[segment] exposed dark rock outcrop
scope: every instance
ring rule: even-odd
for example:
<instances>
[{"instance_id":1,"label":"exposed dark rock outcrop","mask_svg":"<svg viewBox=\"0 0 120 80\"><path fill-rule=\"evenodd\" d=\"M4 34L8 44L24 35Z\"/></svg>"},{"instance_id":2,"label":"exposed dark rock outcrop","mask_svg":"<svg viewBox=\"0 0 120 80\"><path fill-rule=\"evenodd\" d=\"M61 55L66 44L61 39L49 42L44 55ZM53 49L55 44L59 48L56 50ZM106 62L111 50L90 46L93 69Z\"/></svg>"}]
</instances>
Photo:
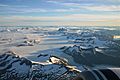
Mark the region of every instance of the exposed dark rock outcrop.
<instances>
[{"instance_id":1,"label":"exposed dark rock outcrop","mask_svg":"<svg viewBox=\"0 0 120 80\"><path fill-rule=\"evenodd\" d=\"M118 55L118 57L116 56L112 56L111 54L105 53L103 52L105 51L101 52L96 51L96 48L93 48L83 49L79 46L76 46L76 45L72 47L71 46L69 47L62 47L61 50L65 53L72 56L75 62L80 63L78 64L83 64L88 66L101 65L101 64L106 65L120 66L120 60L119 62L120 58Z\"/></svg>"},{"instance_id":2,"label":"exposed dark rock outcrop","mask_svg":"<svg viewBox=\"0 0 120 80\"><path fill-rule=\"evenodd\" d=\"M0 80L69 80L79 73L80 72L76 69L73 69L75 68L69 66L65 60L63 60L60 58L53 56L50 57L50 58L52 62L38 62L34 63L34 62L27 59L23 57L22 58L18 56L14 53L10 51L4 54L0 55ZM59 63L54 63L54 61L58 60L61 62Z\"/></svg>"},{"instance_id":3,"label":"exposed dark rock outcrop","mask_svg":"<svg viewBox=\"0 0 120 80\"><path fill-rule=\"evenodd\" d=\"M31 69L32 65L31 61L30 61L25 58L21 58L18 56L9 52L6 53L1 55L0 56L0 80L25 80L29 75L30 67Z\"/></svg>"}]
</instances>

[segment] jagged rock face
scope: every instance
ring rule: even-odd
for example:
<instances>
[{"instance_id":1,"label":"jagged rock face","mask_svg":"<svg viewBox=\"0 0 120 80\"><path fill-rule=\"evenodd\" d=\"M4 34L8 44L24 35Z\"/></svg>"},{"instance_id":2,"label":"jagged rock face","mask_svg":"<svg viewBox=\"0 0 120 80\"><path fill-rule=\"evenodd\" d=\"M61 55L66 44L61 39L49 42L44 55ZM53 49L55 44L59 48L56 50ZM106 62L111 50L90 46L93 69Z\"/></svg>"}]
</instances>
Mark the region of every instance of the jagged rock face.
<instances>
[{"instance_id":1,"label":"jagged rock face","mask_svg":"<svg viewBox=\"0 0 120 80\"><path fill-rule=\"evenodd\" d=\"M61 65L54 64L50 64L48 65L35 65L33 66L33 70L31 74L31 76L32 80L71 80L68 78L71 78L75 76L76 74L72 72L69 71L65 66Z\"/></svg>"},{"instance_id":2,"label":"jagged rock face","mask_svg":"<svg viewBox=\"0 0 120 80\"><path fill-rule=\"evenodd\" d=\"M28 76L31 66L32 68L32 63L28 60L25 58L19 58L21 57L14 55L16 54L5 53L7 54L4 54L0 55L0 80L25 80Z\"/></svg>"},{"instance_id":3,"label":"jagged rock face","mask_svg":"<svg viewBox=\"0 0 120 80\"><path fill-rule=\"evenodd\" d=\"M68 66L68 64L67 60L60 58L56 56L50 56L49 59L50 62L54 64L61 64L65 66Z\"/></svg>"},{"instance_id":4,"label":"jagged rock face","mask_svg":"<svg viewBox=\"0 0 120 80\"><path fill-rule=\"evenodd\" d=\"M49 62L44 62L47 64L39 63L40 64L35 64L33 65L31 70L32 70L30 77L30 79L35 80L69 80L73 78L73 77L77 75L78 72L79 74L79 71L75 70L72 66L70 67L65 60L62 59L58 57L54 56L50 56L49 58Z\"/></svg>"},{"instance_id":5,"label":"jagged rock face","mask_svg":"<svg viewBox=\"0 0 120 80\"><path fill-rule=\"evenodd\" d=\"M65 53L73 57L74 61L80 64L83 64L88 66L92 66L92 67L96 65L109 65L119 67L120 65L120 60L119 62L120 58L119 56L114 56L110 54L96 51L96 49L95 48L91 48L85 49L80 48L80 46L71 46L73 47L69 46L71 47L62 47L61 50Z\"/></svg>"},{"instance_id":6,"label":"jagged rock face","mask_svg":"<svg viewBox=\"0 0 120 80\"><path fill-rule=\"evenodd\" d=\"M50 62L47 64L43 64L39 63L39 62L35 64L31 61L30 61L25 58L21 58L18 56L14 54L7 52L9 53L7 53L0 55L0 80L70 80L70 78L73 78L77 73L73 71L68 70L70 69L70 68L62 64L58 64L50 63Z\"/></svg>"},{"instance_id":7,"label":"jagged rock face","mask_svg":"<svg viewBox=\"0 0 120 80\"><path fill-rule=\"evenodd\" d=\"M78 46L74 45L73 47L69 46L70 47L63 46L65 47L60 48L63 52L67 54L72 56L76 54L77 55L81 54L82 52L81 48L79 47L81 46Z\"/></svg>"}]
</instances>

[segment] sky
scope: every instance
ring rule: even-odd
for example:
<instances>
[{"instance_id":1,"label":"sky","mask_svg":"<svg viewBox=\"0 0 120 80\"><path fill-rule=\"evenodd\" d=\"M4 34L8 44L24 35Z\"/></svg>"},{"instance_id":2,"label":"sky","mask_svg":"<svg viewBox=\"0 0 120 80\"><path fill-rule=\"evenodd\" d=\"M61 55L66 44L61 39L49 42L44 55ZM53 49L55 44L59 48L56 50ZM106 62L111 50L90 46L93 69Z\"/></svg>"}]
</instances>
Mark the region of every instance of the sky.
<instances>
[{"instance_id":1,"label":"sky","mask_svg":"<svg viewBox=\"0 0 120 80\"><path fill-rule=\"evenodd\" d=\"M120 0L0 0L0 26L120 26Z\"/></svg>"}]
</instances>

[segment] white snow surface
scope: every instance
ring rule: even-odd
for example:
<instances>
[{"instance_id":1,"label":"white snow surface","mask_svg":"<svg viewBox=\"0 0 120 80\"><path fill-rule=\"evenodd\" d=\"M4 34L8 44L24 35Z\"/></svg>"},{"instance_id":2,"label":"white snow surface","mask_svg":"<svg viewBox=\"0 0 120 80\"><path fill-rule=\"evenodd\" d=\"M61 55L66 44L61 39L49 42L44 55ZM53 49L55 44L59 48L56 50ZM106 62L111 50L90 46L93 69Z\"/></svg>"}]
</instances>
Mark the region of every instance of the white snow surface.
<instances>
[{"instance_id":1,"label":"white snow surface","mask_svg":"<svg viewBox=\"0 0 120 80\"><path fill-rule=\"evenodd\" d=\"M107 48L107 44L111 42L107 41L104 41L100 40L97 36L93 36L93 35L95 31L100 31L97 29L88 31L88 30L77 29L76 27L70 28L64 28L59 31L59 28L55 28L47 27L49 28L36 27L28 28L30 27L16 28L18 27L8 28L1 28L0 26L0 52L3 53L7 51L12 51L16 53L17 55L28 58L30 60L37 62L43 62L44 65L44 62L47 62L50 56L53 55L64 58L67 60L70 65L78 67L81 69L83 69L81 65L74 62L74 61L71 56L63 53L59 48L63 47L64 46L69 46L78 45L82 48L84 49L93 47L106 48ZM25 71L24 66L24 65L17 69L21 69L21 73L23 71ZM77 43L73 42L77 39L84 39L84 41L79 41ZM48 54L48 56L41 56L39 57L37 56L41 54ZM90 38L93 38L93 40L89 41ZM69 40L74 40L71 42L69 42ZM28 41L28 43L23 43L26 41ZM67 38L68 36L73 38ZM97 51L100 51L100 49L97 49ZM17 66L17 62L16 64L13 66ZM81 43L79 43L79 42L83 42ZM90 36L92 37L87 37ZM22 46L17 46L20 45ZM58 60L53 60L56 61ZM31 45L33 46L30 46ZM77 48L76 49L77 51Z\"/></svg>"}]
</instances>

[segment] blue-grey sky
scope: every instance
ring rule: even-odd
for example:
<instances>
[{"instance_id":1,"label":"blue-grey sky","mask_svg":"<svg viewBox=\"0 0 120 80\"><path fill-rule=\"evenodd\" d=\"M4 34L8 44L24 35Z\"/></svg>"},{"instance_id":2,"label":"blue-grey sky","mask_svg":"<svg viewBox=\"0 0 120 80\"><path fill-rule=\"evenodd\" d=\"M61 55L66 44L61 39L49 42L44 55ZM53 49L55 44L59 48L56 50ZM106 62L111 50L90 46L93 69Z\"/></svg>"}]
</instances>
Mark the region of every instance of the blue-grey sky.
<instances>
[{"instance_id":1,"label":"blue-grey sky","mask_svg":"<svg viewBox=\"0 0 120 80\"><path fill-rule=\"evenodd\" d=\"M95 25L99 26L104 25L120 25L120 0L0 0L0 25L81 25L91 25L89 26Z\"/></svg>"}]
</instances>

